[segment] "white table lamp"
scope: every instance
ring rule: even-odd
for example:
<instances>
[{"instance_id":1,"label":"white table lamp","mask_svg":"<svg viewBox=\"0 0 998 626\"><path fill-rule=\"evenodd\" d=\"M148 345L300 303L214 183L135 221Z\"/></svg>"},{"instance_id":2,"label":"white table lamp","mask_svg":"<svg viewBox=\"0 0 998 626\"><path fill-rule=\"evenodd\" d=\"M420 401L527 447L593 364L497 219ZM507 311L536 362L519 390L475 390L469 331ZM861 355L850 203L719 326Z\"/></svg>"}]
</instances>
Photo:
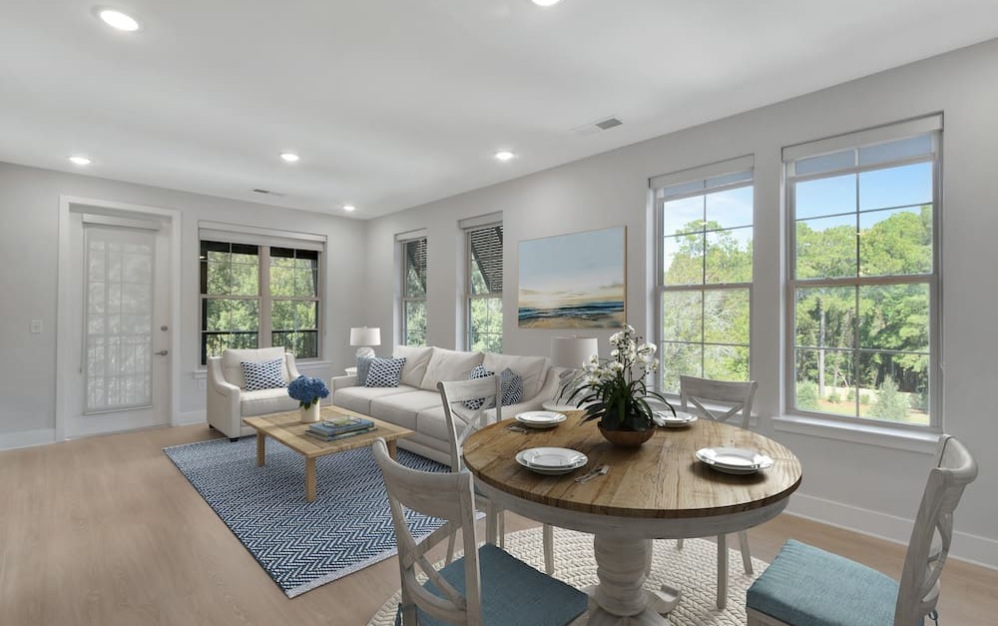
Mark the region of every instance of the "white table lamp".
<instances>
[{"instance_id":1,"label":"white table lamp","mask_svg":"<svg viewBox=\"0 0 998 626\"><path fill-rule=\"evenodd\" d=\"M367 357L372 359L376 354L371 346L380 346L381 342L380 332L380 328L359 327L351 328L350 337L350 345L353 347L359 347L356 353L357 358Z\"/></svg>"},{"instance_id":2,"label":"white table lamp","mask_svg":"<svg viewBox=\"0 0 998 626\"><path fill-rule=\"evenodd\" d=\"M552 364L557 367L566 368L560 377L558 397L542 404L546 410L561 411L578 408L569 403L569 399L573 394L578 385L578 376L584 364L594 355L598 355L598 340L594 337L555 337L552 342Z\"/></svg>"}]
</instances>

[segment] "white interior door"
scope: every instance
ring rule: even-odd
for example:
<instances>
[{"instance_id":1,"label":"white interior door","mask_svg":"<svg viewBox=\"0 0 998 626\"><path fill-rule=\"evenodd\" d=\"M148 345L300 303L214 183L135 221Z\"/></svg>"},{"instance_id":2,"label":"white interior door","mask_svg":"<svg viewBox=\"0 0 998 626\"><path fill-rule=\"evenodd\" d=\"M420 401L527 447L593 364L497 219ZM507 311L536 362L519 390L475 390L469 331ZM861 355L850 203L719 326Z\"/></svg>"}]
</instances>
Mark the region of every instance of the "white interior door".
<instances>
[{"instance_id":1,"label":"white interior door","mask_svg":"<svg viewBox=\"0 0 998 626\"><path fill-rule=\"evenodd\" d=\"M80 268L79 285L69 302L74 313L78 366L68 389L65 437L78 437L168 424L170 413L169 399L172 328L170 317L170 229L155 218L134 219L75 213L71 216L70 245Z\"/></svg>"}]
</instances>

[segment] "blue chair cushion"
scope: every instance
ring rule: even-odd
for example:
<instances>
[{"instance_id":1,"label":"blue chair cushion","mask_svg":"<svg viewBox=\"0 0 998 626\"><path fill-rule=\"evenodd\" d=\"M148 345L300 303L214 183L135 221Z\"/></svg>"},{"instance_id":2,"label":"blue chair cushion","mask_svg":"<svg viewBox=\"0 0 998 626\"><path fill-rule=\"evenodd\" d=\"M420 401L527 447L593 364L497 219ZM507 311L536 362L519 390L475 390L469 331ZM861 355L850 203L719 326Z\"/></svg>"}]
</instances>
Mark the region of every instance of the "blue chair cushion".
<instances>
[{"instance_id":1,"label":"blue chair cushion","mask_svg":"<svg viewBox=\"0 0 998 626\"><path fill-rule=\"evenodd\" d=\"M481 574L483 623L492 626L564 626L583 613L588 607L588 595L527 565L496 546L485 544L479 550L479 565ZM465 566L463 556L440 570L441 576L463 595L465 588ZM445 626L440 622L430 617L417 609L419 626ZM425 588L435 594L444 597L431 581L427 581Z\"/></svg>"},{"instance_id":2,"label":"blue chair cushion","mask_svg":"<svg viewBox=\"0 0 998 626\"><path fill-rule=\"evenodd\" d=\"M895 580L875 570L840 556L794 540L789 540L766 570L747 591L746 606L793 626L893 626L899 585Z\"/></svg>"}]
</instances>

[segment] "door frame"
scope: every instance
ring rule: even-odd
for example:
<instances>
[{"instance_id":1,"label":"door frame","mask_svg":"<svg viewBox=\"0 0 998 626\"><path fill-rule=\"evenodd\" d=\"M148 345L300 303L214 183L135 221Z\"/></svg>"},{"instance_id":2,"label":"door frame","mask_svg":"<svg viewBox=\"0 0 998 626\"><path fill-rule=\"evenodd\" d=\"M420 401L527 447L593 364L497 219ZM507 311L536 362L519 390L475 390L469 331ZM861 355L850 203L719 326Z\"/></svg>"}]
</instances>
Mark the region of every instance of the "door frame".
<instances>
[{"instance_id":1,"label":"door frame","mask_svg":"<svg viewBox=\"0 0 998 626\"><path fill-rule=\"evenodd\" d=\"M69 290L78 286L74 278L79 276L79 268L74 268L70 237L70 221L74 206L108 210L164 218L169 221L168 231L170 238L170 320L171 332L170 345L171 361L167 400L169 404L169 425L178 426L179 412L179 384L181 368L181 339L179 329L181 321L181 210L163 208L69 195L60 195L59 221L58 278L57 284L56 387L55 442L65 441L65 426L71 400L63 374L64 367L79 360L71 358L71 350L79 344L71 339L73 330L79 328L80 321L73 316L68 303L70 299Z\"/></svg>"}]
</instances>

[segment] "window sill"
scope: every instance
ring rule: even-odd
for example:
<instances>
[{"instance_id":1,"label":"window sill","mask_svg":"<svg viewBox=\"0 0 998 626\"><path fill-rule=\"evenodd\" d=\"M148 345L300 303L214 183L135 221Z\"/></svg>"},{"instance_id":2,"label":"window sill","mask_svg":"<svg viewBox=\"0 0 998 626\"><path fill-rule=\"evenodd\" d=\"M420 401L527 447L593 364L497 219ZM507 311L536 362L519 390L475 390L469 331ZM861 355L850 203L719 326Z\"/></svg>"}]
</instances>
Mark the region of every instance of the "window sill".
<instances>
[{"instance_id":1,"label":"window sill","mask_svg":"<svg viewBox=\"0 0 998 626\"><path fill-rule=\"evenodd\" d=\"M815 436L836 440L910 451L926 454L934 454L940 434L935 432L908 430L887 425L849 424L835 420L789 415L775 417L771 420L775 431Z\"/></svg>"}]
</instances>

